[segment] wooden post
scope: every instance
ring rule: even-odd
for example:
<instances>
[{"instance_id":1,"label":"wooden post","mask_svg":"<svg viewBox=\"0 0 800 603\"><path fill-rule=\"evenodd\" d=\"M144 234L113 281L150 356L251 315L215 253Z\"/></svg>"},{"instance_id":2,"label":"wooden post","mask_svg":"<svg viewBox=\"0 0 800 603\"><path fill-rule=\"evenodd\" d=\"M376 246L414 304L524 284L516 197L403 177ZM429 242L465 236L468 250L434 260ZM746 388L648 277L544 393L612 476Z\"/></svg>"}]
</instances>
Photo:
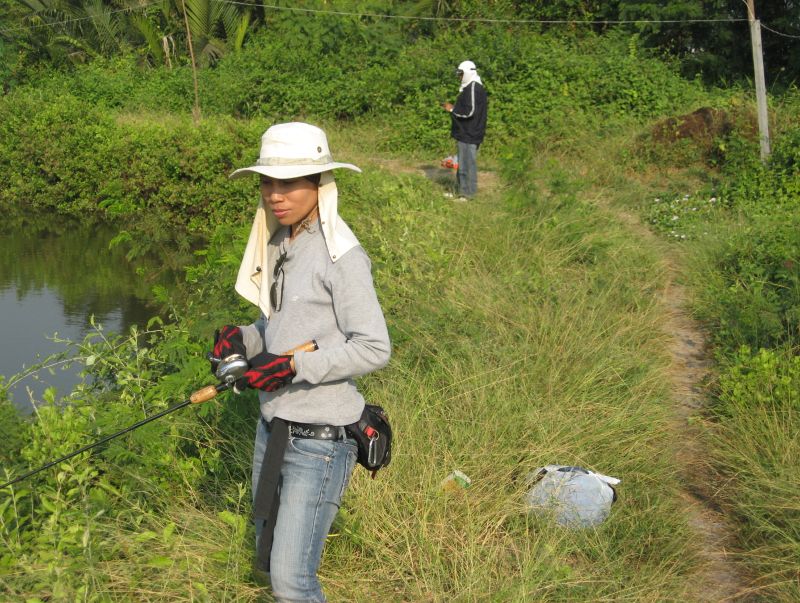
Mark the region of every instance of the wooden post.
<instances>
[{"instance_id":1,"label":"wooden post","mask_svg":"<svg viewBox=\"0 0 800 603\"><path fill-rule=\"evenodd\" d=\"M195 101L192 113L193 117L193 122L196 126L199 122L201 117L201 112L199 100L199 93L197 75L197 70L191 34L189 23L184 0L181 1L187 36L187 40L190 54L192 69L194 89L194 97Z\"/></svg>"},{"instance_id":2,"label":"wooden post","mask_svg":"<svg viewBox=\"0 0 800 603\"><path fill-rule=\"evenodd\" d=\"M763 60L760 21L755 18L754 0L747 0L748 16L750 28L756 92L760 145L761 160L765 162L771 153L770 144L767 100Z\"/></svg>"}]
</instances>

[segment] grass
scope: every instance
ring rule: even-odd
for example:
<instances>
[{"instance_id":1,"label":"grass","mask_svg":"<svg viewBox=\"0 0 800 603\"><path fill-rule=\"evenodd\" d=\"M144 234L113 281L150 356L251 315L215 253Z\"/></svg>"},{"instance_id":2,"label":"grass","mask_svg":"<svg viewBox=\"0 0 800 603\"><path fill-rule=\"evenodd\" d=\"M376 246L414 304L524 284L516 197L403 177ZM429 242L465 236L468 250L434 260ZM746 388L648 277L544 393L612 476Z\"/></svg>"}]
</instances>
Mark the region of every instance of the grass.
<instances>
[{"instance_id":1,"label":"grass","mask_svg":"<svg viewBox=\"0 0 800 603\"><path fill-rule=\"evenodd\" d=\"M357 575L360 564L368 566L373 585L392 584L396 601L673 600L680 597L693 561L689 532L678 511L671 448L660 309L654 295L665 275L657 256L600 208L579 200L574 191L581 186L559 172L549 197L536 196L534 182L525 182L504 196L449 209L439 233L449 256L446 274L419 284L412 313L394 318L393 328L403 336L390 369L369 381L369 396L389 408L398 432L397 454L391 468L375 482L356 476L340 526L340 536L332 540L323 569L335 599L362 601L380 592L369 584L341 582L337 577ZM526 474L547 463L575 463L623 478L621 500L606 523L595 530L568 532L527 513L522 504ZM454 468L472 477L472 487L454 495L442 492L439 483Z\"/></svg>"},{"instance_id":2,"label":"grass","mask_svg":"<svg viewBox=\"0 0 800 603\"><path fill-rule=\"evenodd\" d=\"M373 481L358 467L327 545L321 576L330 601L667 601L684 599L697 566L697 546L682 509L669 395L663 309L657 297L667 278L662 241L641 235L619 219L619 209L653 192L651 185L627 177L635 161L603 162L626 154L634 130L629 126L601 144L590 133L571 142L589 150L570 159L568 143L526 157L524 165L507 165L504 158L485 158L505 174L505 183L475 202L457 206L441 199L441 185L402 170L380 169L382 158L364 152L381 133L363 126L331 136L337 159L357 162L366 171L358 180L344 179L342 212L373 258L375 279L396 349L388 368L361 381L366 398L388 409L397 435L392 464ZM23 601L49 593L52 600L135 601L245 601L270 600L250 572L252 533L247 479L255 409L242 397L219 408L235 417L215 438L224 454L220 470L199 485L188 474L182 489L165 491L141 469L138 492L113 494L117 515L92 519L94 551L28 563L23 559L4 574L6 599ZM578 464L622 479L610 518L596 529L567 530L528 512L523 503L527 474L548 463ZM470 489L444 491L440 483L455 468L472 478ZM87 578L58 578L59 572Z\"/></svg>"}]
</instances>

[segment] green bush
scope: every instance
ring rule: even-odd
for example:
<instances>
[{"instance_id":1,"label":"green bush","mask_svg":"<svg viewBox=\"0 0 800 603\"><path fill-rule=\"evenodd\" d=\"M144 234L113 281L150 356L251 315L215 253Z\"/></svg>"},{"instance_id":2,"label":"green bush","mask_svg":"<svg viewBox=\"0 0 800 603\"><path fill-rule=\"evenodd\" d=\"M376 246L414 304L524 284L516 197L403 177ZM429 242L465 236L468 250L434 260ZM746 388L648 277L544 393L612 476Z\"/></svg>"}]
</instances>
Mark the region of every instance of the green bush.
<instances>
[{"instance_id":1,"label":"green bush","mask_svg":"<svg viewBox=\"0 0 800 603\"><path fill-rule=\"evenodd\" d=\"M574 37L539 33L526 28L485 25L444 31L435 37L417 37L390 23L369 23L321 17L278 21L253 35L242 52L227 55L214 67L199 71L200 102L203 114L262 118L267 122L300 119L314 121L365 118L376 119L387 131L386 146L396 150L443 150L450 122L439 106L444 100L453 100L459 89L453 68L467 56L477 63L490 97L490 122L486 148L494 155L516 136L540 129L550 135L561 114L580 112L599 120L630 115L640 118L661 115L697 96L700 88L679 78L676 69L639 51L636 39L620 35ZM46 71L15 90L47 104L65 95L93 106L129 111L190 111L194 101L191 72L188 66L148 68L140 66L133 56L98 60L68 72Z\"/></svg>"},{"instance_id":2,"label":"green bush","mask_svg":"<svg viewBox=\"0 0 800 603\"><path fill-rule=\"evenodd\" d=\"M718 408L724 413L729 407L744 410L756 406L762 406L781 412L800 411L800 356L796 355L791 348L763 349L753 352L748 346L742 346L735 355L724 367L719 379L718 398Z\"/></svg>"},{"instance_id":3,"label":"green bush","mask_svg":"<svg viewBox=\"0 0 800 603\"><path fill-rule=\"evenodd\" d=\"M101 107L89 108L83 100L65 93L44 103L35 93L19 91L0 102L0 169L6 176L7 185L0 191L0 205L8 209L22 207L53 210L80 217L97 216L135 220L140 231L148 232L158 240L159 234L172 238L187 230L208 231L210 225L220 220L235 220L252 202L253 182L228 179L231 171L256 157L261 125L219 118L206 120L194 127L188 117L159 119L117 114Z\"/></svg>"},{"instance_id":4,"label":"green bush","mask_svg":"<svg viewBox=\"0 0 800 603\"><path fill-rule=\"evenodd\" d=\"M711 277L705 279L705 290L701 296L703 303L703 315L713 326L714 337L723 354L732 352L742 345L747 345L754 349L775 347L783 344L797 345L800 341L800 222L796 216L755 219L722 240L712 253L710 269L714 271Z\"/></svg>"},{"instance_id":5,"label":"green bush","mask_svg":"<svg viewBox=\"0 0 800 603\"><path fill-rule=\"evenodd\" d=\"M722 368L714 409L719 420L712 437L715 466L722 475L723 500L737 520L739 536L744 550L743 558L754 571L753 587L761 589L770 600L795 601L800 595L800 586L797 581L797 558L800 553L800 506L796 492L800 471L797 461L800 450L797 433L800 428L800 357L795 349L784 346L775 349L754 351L744 346Z\"/></svg>"}]
</instances>

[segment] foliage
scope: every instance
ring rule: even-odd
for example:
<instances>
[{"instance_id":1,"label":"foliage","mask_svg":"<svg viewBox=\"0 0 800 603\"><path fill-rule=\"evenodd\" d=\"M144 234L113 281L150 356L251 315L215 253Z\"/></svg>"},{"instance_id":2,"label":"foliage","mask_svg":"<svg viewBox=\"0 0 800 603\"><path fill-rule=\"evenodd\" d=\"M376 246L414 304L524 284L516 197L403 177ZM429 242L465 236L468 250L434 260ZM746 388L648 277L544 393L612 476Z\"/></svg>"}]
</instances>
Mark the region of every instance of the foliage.
<instances>
[{"instance_id":1,"label":"foliage","mask_svg":"<svg viewBox=\"0 0 800 603\"><path fill-rule=\"evenodd\" d=\"M206 0L185 0L195 51L206 64L213 64L224 52L240 49L247 33L307 28L317 34L320 21L352 25L409 39L436 37L448 32L462 36L474 32L475 20L526 21L520 40L549 29L559 37L572 33L606 33L613 28L637 38L646 47L679 58L685 75L700 75L710 82L750 79L753 70L746 7L740 0L671 0L665 3L648 0L559 0L553 1L487 0L410 0L389 2L340 0L297 3L278 2L268 6L250 2L237 5ZM7 38L30 54L29 59L57 63L81 61L102 56L134 54L159 66L187 60L183 9L179 0L165 0L142 6L132 6L118 0L106 3L83 0L17 0L31 11L25 16L10 10L11 22L18 26L4 32ZM783 87L792 85L800 59L800 45L797 40L800 9L790 0L757 3L757 16L768 28L762 30L768 80ZM399 16L403 19L380 19L369 16L375 14ZM71 18L84 20L61 23Z\"/></svg>"},{"instance_id":2,"label":"foliage","mask_svg":"<svg viewBox=\"0 0 800 603\"><path fill-rule=\"evenodd\" d=\"M682 195L671 195L655 198L647 210L646 217L647 221L654 230L677 240L684 240L702 235L707 235L707 222L714 220L714 215L718 212L719 202L717 197L712 195L697 194L693 195L687 193Z\"/></svg>"},{"instance_id":3,"label":"foliage","mask_svg":"<svg viewBox=\"0 0 800 603\"><path fill-rule=\"evenodd\" d=\"M769 350L762 348L754 354L748 346L742 346L725 368L720 378L718 395L721 403L720 411L734 407L744 410L759 406L772 407L777 405L781 411L800 411L800 356L791 353L790 349L782 348Z\"/></svg>"},{"instance_id":4,"label":"foliage","mask_svg":"<svg viewBox=\"0 0 800 603\"><path fill-rule=\"evenodd\" d=\"M357 472L328 546L321 576L333 599L365 600L388 585L397 600L482 600L500 593L506 600L595 600L599 598L673 599L682 591L691 548L684 523L675 512L671 481L654 477L672 472L668 460L655 452L665 446L663 394L654 326L660 318L648 299L655 278L652 258L615 222L575 196L576 183L564 181L560 191L539 199L528 174L478 222L473 209L441 203L441 189L419 175L389 172L370 165L363 175L347 174L338 179L343 215L368 251L396 350L390 367L361 381L366 396L388 407L398 434L397 447L386 481L374 482ZM106 448L36 478L34 485L6 490L0 536L11 548L0 564L4 597L162 599L206 592L209 600L257 600L259 593L249 572L251 541L247 484L256 408L253 397L226 396L221 402L183 409L109 443ZM206 383L208 367L202 356L210 341L208 325L231 315L244 322L252 308L232 304L230 289L245 233L240 226L221 226L187 278L193 301L172 325L155 325L118 339L90 338L79 346L92 378L65 404L56 404L34 423L14 466L16 471L109 433L183 399L191 385ZM624 475L624 498L611 521L595 532L567 532L527 513L521 502L528 471L557 458ZM474 479L471 491L448 495L438 485L450 468L461 468ZM367 141L360 136L353 148L335 151L346 158ZM502 173L519 169L511 159ZM412 507L420 520L406 520ZM342 582L341 575L366 577Z\"/></svg>"},{"instance_id":5,"label":"foliage","mask_svg":"<svg viewBox=\"0 0 800 603\"><path fill-rule=\"evenodd\" d=\"M20 20L18 28L8 31L20 46L29 51L35 59L45 59L52 64L77 63L101 57L137 54L158 64L170 67L188 48L186 30L184 23L184 8L193 47L202 64L212 64L230 49L237 53L241 48L251 20L250 8L242 8L240 3L235 4L200 0L161 0L138 7L118 0L106 3L95 0L19 0L28 10L28 14Z\"/></svg>"},{"instance_id":6,"label":"foliage","mask_svg":"<svg viewBox=\"0 0 800 603\"><path fill-rule=\"evenodd\" d=\"M708 172L709 162L702 157L707 186L716 191L713 205L692 197L670 195L646 206L645 214L656 229L672 239L687 239L683 252L691 257L696 315L707 324L715 357L719 360L718 375L710 385L710 415L707 427L719 503L735 517L743 559L755 574L752 586L774 600L794 600L799 596L795 559L800 541L797 526L800 511L790 485L797 481L798 453L795 434L800 427L800 369L798 351L800 343L800 225L798 209L798 160L797 95L793 90L776 103L773 134L774 151L768 163L762 163L750 120L734 115L732 131L714 139L719 151L714 172ZM731 108L741 99L733 95ZM673 170L680 164L670 161Z\"/></svg>"},{"instance_id":7,"label":"foliage","mask_svg":"<svg viewBox=\"0 0 800 603\"><path fill-rule=\"evenodd\" d=\"M45 105L28 95L0 105L2 135L0 169L8 175L7 184L0 193L0 206L13 207L22 199L31 209L54 209L78 217L97 215L120 220L135 218L137 230L151 249L181 233L175 230L176 225L201 231L222 214L230 220L251 204L253 183L227 179L235 167L243 164L255 154L240 142L257 140L260 127L222 119L208 120L195 128L187 117L171 119L169 123L145 120L136 116L114 115L99 108L89 109L76 98L64 94Z\"/></svg>"},{"instance_id":8,"label":"foliage","mask_svg":"<svg viewBox=\"0 0 800 603\"><path fill-rule=\"evenodd\" d=\"M323 121L338 119L379 122L387 134L376 142L383 150L445 153L449 148L449 120L439 105L459 90L451 70L466 54L476 60L489 92L490 130L482 152L493 156L523 132L551 138L559 129L588 118L600 123L631 115L640 119L668 112L669 107L688 104L701 93L699 87L681 80L670 66L642 54L634 41L623 36L560 38L554 35L527 35L520 29L509 32L498 26L477 26L468 37L447 30L434 39L420 38L409 44L398 31L383 24L366 27L361 22L321 18L279 24L286 34L278 37L268 30L254 36L240 54L223 57L215 69L202 71L199 83L202 110L211 121L200 127L236 131L236 122L219 121L216 116L250 117L267 123L295 119ZM126 182L139 177L126 166L122 190L61 192L66 177L84 172L83 183L97 180L92 164L102 157L105 171L117 169L123 146L139 149L133 167L149 171L171 169L168 179L187 178L189 187L200 186L192 176L193 161L181 162L189 169L176 171L173 139L165 139L175 127L173 117L161 129L129 122L103 109L137 112L188 111L193 101L191 76L187 68L142 70L132 59L103 59L66 74L51 72L37 75L30 85L19 87L0 102L0 112L7 121L9 151L0 166L25 165L24 177L16 176L11 188L32 199L48 180L56 180L54 193L71 200L71 208L99 206L118 213L143 205L134 198L134 184L154 199L147 204L164 204L199 211L193 202L177 203L173 191L152 191L153 174L142 174L143 182ZM58 120L71 124L72 132L57 133L57 148L69 142L73 158L62 158L71 167L51 175L52 166L41 166L42 153L34 149ZM201 152L188 147L202 139L184 128L175 133L180 151L200 156ZM158 159L144 163L138 159L151 155ZM235 135L227 140L254 140ZM97 106L85 113L85 102ZM217 138L211 153L223 143ZM228 165L221 165L220 180Z\"/></svg>"},{"instance_id":9,"label":"foliage","mask_svg":"<svg viewBox=\"0 0 800 603\"><path fill-rule=\"evenodd\" d=\"M680 513L669 440L660 309L653 301L665 279L652 242L636 238L593 199L617 184L629 194L631 173L647 161L598 141L624 139L632 125L707 103L707 92L643 50L641 31L575 35L511 25L441 24L399 26L369 17L296 17L271 13L240 54L227 54L199 75L205 121L190 125L191 75L185 66L142 68L138 55L103 57L69 72L37 71L0 98L0 204L7 213L19 206L119 220L127 229L118 237L137 254L203 232L208 238L179 291L159 295L173 307L173 324L153 324L119 337L93 336L77 345L88 372L86 382L64 401L49 392L32 420L9 423L18 437L3 440L0 457L12 475L167 408L210 379L204 354L213 328L224 322L250 322L254 312L231 291L256 192L252 180L228 181L227 174L256 156L258 136L269 122L299 118L336 125L331 131L355 132L337 157L360 156L366 174L341 176L342 213L368 251L396 350L390 368L360 381L367 398L388 407L398 434L396 455L386 483L356 477L329 542L321 577L339 600L374 600L376 588L403 600L677 600L684 597L696 549ZM0 499L0 592L6 598L68 600L255 600L262 594L250 575L249 466L257 405L252 394L180 410L4 493ZM707 317L722 341L782 347L734 357L719 380L717 466L731 478L723 499L742 517L747 558L766 575L765 593L781 592L767 578L772 571L789 581L796 547L794 508L773 512L794 482L796 417L781 396L794 395L797 292L794 177L797 145L788 133L768 168L748 159L753 139L740 130L725 141L716 173L721 208L693 211L678 193L651 217L664 228L671 217L714 235L689 244L709 244L710 269L703 272ZM452 67L467 55L477 62L490 94L491 128L482 156L501 183L474 207L443 204L439 189L396 158L439 153L449 146L448 123L438 104L456 93ZM621 475L623 495L610 521L592 532L567 532L527 513L521 503L527 471L562 460ZM499 16L527 8L531 17L566 6L571 16L588 19L611 14L617 4L572 0L562 3L464 2L414 2L418 14ZM473 490L450 496L438 484L451 467L473 476ZM766 386L773 396L752 411L751 395ZM147 35L149 57L166 30L152 29ZM773 567L751 553L767 546Z\"/></svg>"},{"instance_id":10,"label":"foliage","mask_svg":"<svg viewBox=\"0 0 800 603\"><path fill-rule=\"evenodd\" d=\"M756 351L744 346L722 366L715 408L720 423L713 435L713 457L716 465L727 481L723 499L737 519L746 561L755 572L754 587L764 591L772 600L791 601L800 595L796 559L800 551L800 508L794 486L800 478L800 449L796 435L800 424L800 359L795 348L784 346Z\"/></svg>"},{"instance_id":11,"label":"foliage","mask_svg":"<svg viewBox=\"0 0 800 603\"><path fill-rule=\"evenodd\" d=\"M798 327L800 316L800 224L796 215L755 221L727 239L720 247L716 257L716 268L721 278L709 282L708 298L714 305L713 314L719 323L714 335L726 349L734 349L743 343L755 348L773 347L783 343L794 345L800 343Z\"/></svg>"},{"instance_id":12,"label":"foliage","mask_svg":"<svg viewBox=\"0 0 800 603\"><path fill-rule=\"evenodd\" d=\"M800 332L797 327L800 316L800 225L798 219L800 180L796 167L800 139L797 128L790 128L778 139L773 156L767 166L759 162L752 143L731 150L723 168L727 176L720 190L720 205L727 209L715 215L726 225L725 213L735 226L718 228L717 242L709 251L715 277L707 280L704 313L714 325L714 332L723 353L731 353L743 345L756 349L786 345L795 346L800 342ZM713 230L707 223L703 230Z\"/></svg>"}]
</instances>

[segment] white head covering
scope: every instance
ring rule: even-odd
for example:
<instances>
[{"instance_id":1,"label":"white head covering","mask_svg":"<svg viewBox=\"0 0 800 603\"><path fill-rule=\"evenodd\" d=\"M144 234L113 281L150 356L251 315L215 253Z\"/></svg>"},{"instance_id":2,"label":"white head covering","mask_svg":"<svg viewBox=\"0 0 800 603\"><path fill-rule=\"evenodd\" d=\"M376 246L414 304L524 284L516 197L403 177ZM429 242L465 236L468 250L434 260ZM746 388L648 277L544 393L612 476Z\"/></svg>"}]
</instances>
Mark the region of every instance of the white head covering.
<instances>
[{"instance_id":1,"label":"white head covering","mask_svg":"<svg viewBox=\"0 0 800 603\"><path fill-rule=\"evenodd\" d=\"M475 64L471 61L467 60L459 64L456 70L462 72L461 83L459 91L463 90L468 85L474 81L482 84L482 80L478 74Z\"/></svg>"},{"instance_id":2,"label":"white head covering","mask_svg":"<svg viewBox=\"0 0 800 603\"><path fill-rule=\"evenodd\" d=\"M335 262L349 250L359 244L354 234L338 214L338 191L331 170L337 168L345 168L360 172L355 165L333 162L324 132L314 126L296 122L272 126L262 137L262 144L259 162L254 166L237 170L231 174L232 178L248 173L262 174L277 179L288 179L321 173L318 194L319 217L322 231L331 260ZM274 277L268 267L273 264L268 257L268 242L281 225L272 212L267 210L262 198L259 203L239 271L235 288L240 295L260 308L267 318L272 314L268 295Z\"/></svg>"},{"instance_id":3,"label":"white head covering","mask_svg":"<svg viewBox=\"0 0 800 603\"><path fill-rule=\"evenodd\" d=\"M338 168L345 168L360 172L359 168L351 164L334 162L328 144L324 131L314 125L298 122L291 122L272 126L262 135L259 159L254 166L239 169L233 172L230 177L235 178L252 173L264 175L277 179L290 179L323 172Z\"/></svg>"}]
</instances>

